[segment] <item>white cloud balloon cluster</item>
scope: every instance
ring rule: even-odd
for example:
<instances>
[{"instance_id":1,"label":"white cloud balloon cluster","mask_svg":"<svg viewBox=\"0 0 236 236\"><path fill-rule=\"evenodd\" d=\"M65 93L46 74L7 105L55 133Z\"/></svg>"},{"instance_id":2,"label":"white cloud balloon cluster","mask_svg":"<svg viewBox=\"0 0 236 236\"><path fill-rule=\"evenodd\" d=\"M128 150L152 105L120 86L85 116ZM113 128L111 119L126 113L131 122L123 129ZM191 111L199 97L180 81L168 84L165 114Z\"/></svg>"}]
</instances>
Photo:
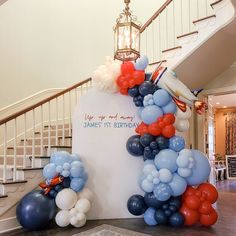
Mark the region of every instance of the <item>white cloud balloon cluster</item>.
<instances>
[{"instance_id":1,"label":"white cloud balloon cluster","mask_svg":"<svg viewBox=\"0 0 236 236\"><path fill-rule=\"evenodd\" d=\"M186 112L181 111L178 107L176 114L175 112L175 115L176 119L174 125L177 131L182 132L184 132L188 130L190 126L189 121L188 121L191 116L191 110L189 106L187 106Z\"/></svg>"},{"instance_id":2,"label":"white cloud balloon cluster","mask_svg":"<svg viewBox=\"0 0 236 236\"><path fill-rule=\"evenodd\" d=\"M87 219L86 214L91 208L91 204L93 196L93 194L88 188L84 188L81 192L77 193L68 187L67 189L64 189L57 194L55 201L58 208L61 209L57 214L55 220L58 226L62 227L66 227L70 224L74 226L75 227L79 228L85 225Z\"/></svg>"},{"instance_id":3,"label":"white cloud balloon cluster","mask_svg":"<svg viewBox=\"0 0 236 236\"><path fill-rule=\"evenodd\" d=\"M118 77L121 73L121 63L122 62L113 60L112 58L107 56L105 62L105 64L98 67L93 73L92 79L96 84L99 89L108 92L115 93L119 91L119 89L116 83L117 76Z\"/></svg>"}]
</instances>

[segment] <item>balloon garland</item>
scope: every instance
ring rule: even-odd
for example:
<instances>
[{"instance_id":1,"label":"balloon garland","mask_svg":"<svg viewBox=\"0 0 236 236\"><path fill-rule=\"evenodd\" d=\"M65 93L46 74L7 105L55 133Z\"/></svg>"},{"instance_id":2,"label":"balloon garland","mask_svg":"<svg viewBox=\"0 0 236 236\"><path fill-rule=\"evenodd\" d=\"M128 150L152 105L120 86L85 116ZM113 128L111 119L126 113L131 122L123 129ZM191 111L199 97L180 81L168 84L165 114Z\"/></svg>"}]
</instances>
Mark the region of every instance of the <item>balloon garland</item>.
<instances>
[{"instance_id":1,"label":"balloon garland","mask_svg":"<svg viewBox=\"0 0 236 236\"><path fill-rule=\"evenodd\" d=\"M132 97L134 104L139 110L139 116L142 121L136 129L136 135L131 136L128 140L126 146L128 152L132 155L137 157L142 156L144 161L143 169L139 179L140 188L145 192L144 196L135 194L128 199L127 206L130 213L136 216L143 215L145 223L151 226L168 224L174 226L192 225L199 223L205 226L213 225L217 220L217 213L211 205L217 201L218 193L214 186L208 183L204 183L208 179L210 172L210 165L208 160L204 154L197 150L185 149L185 141L181 136L175 135L176 131L183 132L189 130L189 123L188 119L192 116L190 107L195 107L197 113L201 114L205 108L205 104L197 99L197 97L178 79L176 73L159 65L155 71L151 74L145 73L145 70L148 65L148 57L141 57L136 63L126 62L120 65L120 69L118 74L116 62L111 59L95 71L93 78L99 85L99 87L104 89L108 92L114 92L118 91L123 95L128 95ZM105 69L111 73L110 79L101 79L101 72ZM112 70L115 64L116 69ZM115 74L117 77L114 81Z\"/></svg>"},{"instance_id":2,"label":"balloon garland","mask_svg":"<svg viewBox=\"0 0 236 236\"><path fill-rule=\"evenodd\" d=\"M43 230L51 223L54 218L58 226L65 227L70 224L76 227L81 227L85 225L86 221L86 213L90 210L93 196L93 194L89 189L84 187L88 178L88 176L80 157L76 154L70 154L64 151L52 153L50 159L50 163L43 168L43 175L46 180L38 185L43 189L40 191L33 191L22 198L17 207L17 218L20 224L25 228L31 230ZM57 214L57 208L59 209Z\"/></svg>"}]
</instances>

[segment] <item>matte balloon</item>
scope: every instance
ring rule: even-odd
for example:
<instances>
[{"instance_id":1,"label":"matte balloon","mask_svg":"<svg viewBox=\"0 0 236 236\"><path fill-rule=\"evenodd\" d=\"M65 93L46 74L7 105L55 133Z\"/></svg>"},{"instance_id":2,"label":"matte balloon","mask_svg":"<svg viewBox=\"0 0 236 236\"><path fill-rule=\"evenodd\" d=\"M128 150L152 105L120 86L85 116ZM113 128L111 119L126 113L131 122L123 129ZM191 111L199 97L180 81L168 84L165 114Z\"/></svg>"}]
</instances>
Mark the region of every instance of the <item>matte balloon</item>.
<instances>
[{"instance_id":1,"label":"matte balloon","mask_svg":"<svg viewBox=\"0 0 236 236\"><path fill-rule=\"evenodd\" d=\"M153 192L149 193L145 193L144 198L145 202L148 207L152 207L157 209L161 207L165 202L161 201L158 200L155 196Z\"/></svg>"},{"instance_id":2,"label":"matte balloon","mask_svg":"<svg viewBox=\"0 0 236 236\"><path fill-rule=\"evenodd\" d=\"M141 143L140 142L140 137L139 135L135 135L133 136L132 136L128 139L126 144L126 148L129 153L134 156L139 156L143 155L144 148L143 147Z\"/></svg>"},{"instance_id":3,"label":"matte balloon","mask_svg":"<svg viewBox=\"0 0 236 236\"><path fill-rule=\"evenodd\" d=\"M183 137L175 135L174 137L173 135L173 137L169 139L169 148L173 150L174 151L179 152L183 149L185 148L185 141Z\"/></svg>"},{"instance_id":4,"label":"matte balloon","mask_svg":"<svg viewBox=\"0 0 236 236\"><path fill-rule=\"evenodd\" d=\"M54 199L51 198L47 196L41 191L32 191L26 195L22 198L17 206L16 210L16 214L18 222L25 228L29 230L42 230L46 229L49 224L51 223L55 216L57 211Z\"/></svg>"},{"instance_id":5,"label":"matte balloon","mask_svg":"<svg viewBox=\"0 0 236 236\"><path fill-rule=\"evenodd\" d=\"M73 161L71 164L71 166L70 173L72 177L77 178L81 177L83 174L84 170L84 166L82 162L78 161Z\"/></svg>"},{"instance_id":6,"label":"matte balloon","mask_svg":"<svg viewBox=\"0 0 236 236\"><path fill-rule=\"evenodd\" d=\"M169 219L169 224L172 226L176 227L180 227L184 225L184 217L181 213L177 212L173 214L172 214Z\"/></svg>"},{"instance_id":7,"label":"matte balloon","mask_svg":"<svg viewBox=\"0 0 236 236\"><path fill-rule=\"evenodd\" d=\"M154 226L158 224L156 220L155 219L155 214L156 210L153 208L149 208L145 211L144 216L144 220L146 224L150 226Z\"/></svg>"},{"instance_id":8,"label":"matte balloon","mask_svg":"<svg viewBox=\"0 0 236 236\"><path fill-rule=\"evenodd\" d=\"M70 183L70 188L76 192L78 192L82 191L83 187L84 189L85 183L84 179L80 178L72 178L71 182Z\"/></svg>"},{"instance_id":9,"label":"matte balloon","mask_svg":"<svg viewBox=\"0 0 236 236\"><path fill-rule=\"evenodd\" d=\"M152 181L151 182L146 179L144 179L141 184L141 189L145 192L149 193L153 191L154 185Z\"/></svg>"},{"instance_id":10,"label":"matte balloon","mask_svg":"<svg viewBox=\"0 0 236 236\"><path fill-rule=\"evenodd\" d=\"M142 56L142 57L137 59L136 63L134 65L136 70L145 70L149 63L149 61L147 56Z\"/></svg>"},{"instance_id":11,"label":"matte balloon","mask_svg":"<svg viewBox=\"0 0 236 236\"><path fill-rule=\"evenodd\" d=\"M173 174L173 178L170 183L169 181L169 186L171 187L172 191L172 195L174 196L178 196L182 195L185 191L187 187L187 183L185 179L181 177L176 173Z\"/></svg>"},{"instance_id":12,"label":"matte balloon","mask_svg":"<svg viewBox=\"0 0 236 236\"><path fill-rule=\"evenodd\" d=\"M70 155L70 158L73 160L70 162L75 161L81 161L81 159L79 155L75 153L74 153Z\"/></svg>"},{"instance_id":13,"label":"matte balloon","mask_svg":"<svg viewBox=\"0 0 236 236\"><path fill-rule=\"evenodd\" d=\"M86 223L87 219L86 220L86 215L84 219L80 220L74 225L73 226L77 228L79 228L83 227Z\"/></svg>"},{"instance_id":14,"label":"matte balloon","mask_svg":"<svg viewBox=\"0 0 236 236\"><path fill-rule=\"evenodd\" d=\"M64 163L70 163L72 160L69 153L65 151L58 151L60 152L55 152L51 155L50 162L53 163L57 165L63 166Z\"/></svg>"},{"instance_id":15,"label":"matte balloon","mask_svg":"<svg viewBox=\"0 0 236 236\"><path fill-rule=\"evenodd\" d=\"M156 122L158 118L162 116L163 114L162 109L155 105L150 105L152 106L147 106L143 109L141 113L141 117L142 121L146 124L150 124Z\"/></svg>"},{"instance_id":16,"label":"matte balloon","mask_svg":"<svg viewBox=\"0 0 236 236\"><path fill-rule=\"evenodd\" d=\"M70 212L67 210L62 210L58 212L55 218L56 224L61 227L65 227L69 225L70 223Z\"/></svg>"},{"instance_id":17,"label":"matte balloon","mask_svg":"<svg viewBox=\"0 0 236 236\"><path fill-rule=\"evenodd\" d=\"M153 98L156 105L162 107L166 105L171 101L171 97L166 90L162 89L157 90L153 95Z\"/></svg>"},{"instance_id":18,"label":"matte balloon","mask_svg":"<svg viewBox=\"0 0 236 236\"><path fill-rule=\"evenodd\" d=\"M187 120L188 119L191 117L191 110L189 106L185 107L187 108L185 112L181 111L178 107L176 114L176 117L179 119Z\"/></svg>"},{"instance_id":19,"label":"matte balloon","mask_svg":"<svg viewBox=\"0 0 236 236\"><path fill-rule=\"evenodd\" d=\"M192 152L195 164L193 168L192 169L192 175L187 178L186 178L188 185L197 185L202 183L208 179L210 172L210 165L208 160L205 155L201 152L197 150L191 150Z\"/></svg>"},{"instance_id":20,"label":"matte balloon","mask_svg":"<svg viewBox=\"0 0 236 236\"><path fill-rule=\"evenodd\" d=\"M158 209L158 211L157 209L154 216L157 223L161 225L164 225L168 223L168 218L162 209Z\"/></svg>"},{"instance_id":21,"label":"matte balloon","mask_svg":"<svg viewBox=\"0 0 236 236\"><path fill-rule=\"evenodd\" d=\"M83 198L87 199L91 202L92 202L94 195L93 197L93 192L89 189L88 188L84 188L79 194L79 196L78 194L79 198Z\"/></svg>"},{"instance_id":22,"label":"matte balloon","mask_svg":"<svg viewBox=\"0 0 236 236\"><path fill-rule=\"evenodd\" d=\"M176 104L172 101L170 101L167 105L163 106L162 109L164 114L170 113L174 114L175 113L177 108Z\"/></svg>"},{"instance_id":23,"label":"matte balloon","mask_svg":"<svg viewBox=\"0 0 236 236\"><path fill-rule=\"evenodd\" d=\"M170 149L163 149L165 150L161 150L156 156L154 162L156 166L159 170L163 168L165 168L169 170L173 173L177 170L178 167L176 163L176 158L177 160L178 155L177 153Z\"/></svg>"},{"instance_id":24,"label":"matte balloon","mask_svg":"<svg viewBox=\"0 0 236 236\"><path fill-rule=\"evenodd\" d=\"M54 163L50 163L46 165L43 170L43 175L46 179L50 179L54 178L58 174L56 170L56 165Z\"/></svg>"},{"instance_id":25,"label":"matte balloon","mask_svg":"<svg viewBox=\"0 0 236 236\"><path fill-rule=\"evenodd\" d=\"M139 94L139 86L134 86L134 87L129 89L128 92L129 96L134 97L138 96Z\"/></svg>"},{"instance_id":26,"label":"matte balloon","mask_svg":"<svg viewBox=\"0 0 236 236\"><path fill-rule=\"evenodd\" d=\"M68 177L66 179L65 177L62 183L63 188L69 188L70 186L71 179Z\"/></svg>"},{"instance_id":27,"label":"matte balloon","mask_svg":"<svg viewBox=\"0 0 236 236\"><path fill-rule=\"evenodd\" d=\"M160 168L159 175L160 175L159 178L161 182L166 183L170 182L171 181L173 176L172 177L172 173L167 169L163 168L161 170Z\"/></svg>"},{"instance_id":28,"label":"matte balloon","mask_svg":"<svg viewBox=\"0 0 236 236\"><path fill-rule=\"evenodd\" d=\"M72 208L73 208L77 201L77 196L75 192L71 189L67 188L68 189L64 189L58 193L56 198L55 200L57 207L63 210L68 210Z\"/></svg>"},{"instance_id":29,"label":"matte balloon","mask_svg":"<svg viewBox=\"0 0 236 236\"><path fill-rule=\"evenodd\" d=\"M154 140L154 136L153 136L149 134L145 134L141 136L140 139L140 143L145 147L149 146L152 141Z\"/></svg>"},{"instance_id":30,"label":"matte balloon","mask_svg":"<svg viewBox=\"0 0 236 236\"><path fill-rule=\"evenodd\" d=\"M75 207L75 209L79 212L83 213L87 213L91 208L91 204L89 200L87 199L79 199L76 204Z\"/></svg>"},{"instance_id":31,"label":"matte balloon","mask_svg":"<svg viewBox=\"0 0 236 236\"><path fill-rule=\"evenodd\" d=\"M159 150L166 149L169 147L169 139L162 136L160 136L156 138L156 141L158 145L158 148Z\"/></svg>"},{"instance_id":32,"label":"matte balloon","mask_svg":"<svg viewBox=\"0 0 236 236\"><path fill-rule=\"evenodd\" d=\"M190 126L189 121L187 120L180 119L176 119L174 125L177 131L181 132L185 132L188 131L188 130Z\"/></svg>"},{"instance_id":33,"label":"matte balloon","mask_svg":"<svg viewBox=\"0 0 236 236\"><path fill-rule=\"evenodd\" d=\"M152 82L148 81L146 81L142 83L139 87L139 93L143 96L147 96L145 95L152 94L154 92L155 86Z\"/></svg>"},{"instance_id":34,"label":"matte balloon","mask_svg":"<svg viewBox=\"0 0 236 236\"><path fill-rule=\"evenodd\" d=\"M147 206L144 200L143 196L137 194L132 196L128 199L127 205L128 211L132 214L136 216L142 215L146 210L147 208Z\"/></svg>"},{"instance_id":35,"label":"matte balloon","mask_svg":"<svg viewBox=\"0 0 236 236\"><path fill-rule=\"evenodd\" d=\"M164 183L161 183L159 184L155 186L154 185L154 189L153 192L156 198L161 201L165 201L169 199L170 198L172 194L172 190L169 185Z\"/></svg>"}]
</instances>

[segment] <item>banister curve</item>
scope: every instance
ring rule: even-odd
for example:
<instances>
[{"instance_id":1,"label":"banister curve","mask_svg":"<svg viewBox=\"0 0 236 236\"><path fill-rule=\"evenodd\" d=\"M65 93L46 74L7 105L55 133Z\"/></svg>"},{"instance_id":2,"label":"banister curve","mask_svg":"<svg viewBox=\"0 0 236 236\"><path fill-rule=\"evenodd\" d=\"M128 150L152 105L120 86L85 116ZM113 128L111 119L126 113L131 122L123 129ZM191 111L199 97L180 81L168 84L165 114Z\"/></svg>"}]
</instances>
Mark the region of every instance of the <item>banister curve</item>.
<instances>
[{"instance_id":1,"label":"banister curve","mask_svg":"<svg viewBox=\"0 0 236 236\"><path fill-rule=\"evenodd\" d=\"M42 100L43 101L38 102L35 104L21 110L1 120L0 121L0 125L1 125L10 121L32 110L54 99L78 87L82 86L82 85L87 83L93 79L89 78L87 79L82 81L60 92Z\"/></svg>"}]
</instances>

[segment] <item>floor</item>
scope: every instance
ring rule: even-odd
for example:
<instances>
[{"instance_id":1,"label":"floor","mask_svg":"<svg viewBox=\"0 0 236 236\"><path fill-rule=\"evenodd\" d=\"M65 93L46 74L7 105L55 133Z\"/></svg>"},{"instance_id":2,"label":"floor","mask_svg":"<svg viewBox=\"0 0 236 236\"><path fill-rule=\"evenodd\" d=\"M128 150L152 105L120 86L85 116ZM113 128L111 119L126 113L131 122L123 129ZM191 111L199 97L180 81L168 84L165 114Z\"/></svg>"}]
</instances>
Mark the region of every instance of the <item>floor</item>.
<instances>
[{"instance_id":1,"label":"floor","mask_svg":"<svg viewBox=\"0 0 236 236\"><path fill-rule=\"evenodd\" d=\"M108 224L119 227L152 235L168 235L172 236L176 235L181 236L211 236L215 235L224 236L236 236L236 181L223 181L217 183L217 187L219 191L219 197L217 205L219 217L218 221L213 227L207 228L199 226L179 228L174 228L161 226L151 227L146 226L142 219L111 220L88 221L85 227L78 229L70 227L64 228L60 228L54 225L46 231L40 232L28 232L24 230L18 230L11 233L4 234L10 236L47 236L51 235L56 236L72 236L72 235L92 228L98 226L102 224Z\"/></svg>"}]
</instances>

